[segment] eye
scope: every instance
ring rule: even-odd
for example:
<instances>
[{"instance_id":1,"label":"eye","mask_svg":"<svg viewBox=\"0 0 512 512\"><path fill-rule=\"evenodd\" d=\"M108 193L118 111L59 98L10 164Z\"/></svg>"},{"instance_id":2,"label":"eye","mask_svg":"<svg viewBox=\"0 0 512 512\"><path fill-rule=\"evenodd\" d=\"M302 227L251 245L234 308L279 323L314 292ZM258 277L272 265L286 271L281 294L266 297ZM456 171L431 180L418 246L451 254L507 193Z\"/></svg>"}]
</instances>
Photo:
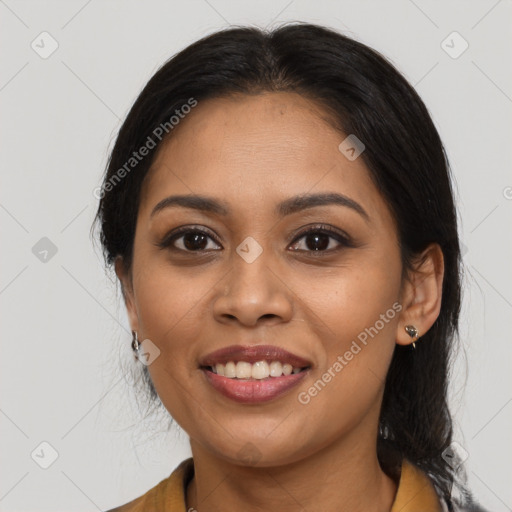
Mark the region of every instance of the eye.
<instances>
[{"instance_id":1,"label":"eye","mask_svg":"<svg viewBox=\"0 0 512 512\"><path fill-rule=\"evenodd\" d=\"M337 250L341 247L352 247L354 246L350 238L342 232L323 225L319 225L304 231L295 239L294 243L291 247L296 246L293 250L297 251L318 252L332 252ZM303 248L296 249L299 244L295 241L304 239ZM337 242L338 247L335 246Z\"/></svg>"},{"instance_id":2,"label":"eye","mask_svg":"<svg viewBox=\"0 0 512 512\"><path fill-rule=\"evenodd\" d=\"M317 225L302 232L295 239L291 247L293 251L301 251L317 253L333 252L342 247L354 247L350 237L343 232L324 225ZM203 252L211 250L219 250L214 247L219 245L214 236L207 231L197 228L183 227L166 235L161 242L156 244L159 248L187 252ZM296 248L302 244L297 242L304 239L303 247ZM213 246L209 241L214 242Z\"/></svg>"},{"instance_id":3,"label":"eye","mask_svg":"<svg viewBox=\"0 0 512 512\"><path fill-rule=\"evenodd\" d=\"M185 227L172 232L164 237L162 241L156 244L159 248L168 248L174 250L189 252L200 252L216 249L208 246L208 239L215 241L213 236L204 230L196 228Z\"/></svg>"}]
</instances>

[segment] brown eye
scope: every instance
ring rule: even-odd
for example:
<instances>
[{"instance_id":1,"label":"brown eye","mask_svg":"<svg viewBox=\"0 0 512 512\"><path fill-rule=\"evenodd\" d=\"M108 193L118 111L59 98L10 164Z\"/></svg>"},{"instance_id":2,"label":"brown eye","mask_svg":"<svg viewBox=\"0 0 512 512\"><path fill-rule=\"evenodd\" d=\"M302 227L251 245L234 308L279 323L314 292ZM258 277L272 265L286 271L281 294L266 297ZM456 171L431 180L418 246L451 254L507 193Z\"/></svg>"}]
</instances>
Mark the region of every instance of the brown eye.
<instances>
[{"instance_id":1,"label":"brown eye","mask_svg":"<svg viewBox=\"0 0 512 512\"><path fill-rule=\"evenodd\" d=\"M292 246L294 251L318 253L330 253L344 247L355 247L348 235L328 227L321 226L317 226L302 232L295 240ZM163 238L163 240L156 245L161 248L176 251L189 252L206 252L212 250L218 250L216 247L220 245L210 233L204 230L195 228L186 227L170 233ZM298 241L304 239L304 241L301 245ZM296 248L300 245L303 247Z\"/></svg>"},{"instance_id":2,"label":"brown eye","mask_svg":"<svg viewBox=\"0 0 512 512\"><path fill-rule=\"evenodd\" d=\"M207 232L199 229L184 228L165 236L161 242L157 244L160 248L165 248L187 252L199 252L211 250L215 250L216 249L209 244L209 240L215 241L211 235Z\"/></svg>"},{"instance_id":3,"label":"brown eye","mask_svg":"<svg viewBox=\"0 0 512 512\"><path fill-rule=\"evenodd\" d=\"M341 247L353 247L349 237L341 233L330 228L320 227L316 226L301 233L295 240L293 246L299 245L297 241L298 240L304 239L303 247L299 249L295 248L292 250L311 252L331 252L337 250Z\"/></svg>"}]
</instances>

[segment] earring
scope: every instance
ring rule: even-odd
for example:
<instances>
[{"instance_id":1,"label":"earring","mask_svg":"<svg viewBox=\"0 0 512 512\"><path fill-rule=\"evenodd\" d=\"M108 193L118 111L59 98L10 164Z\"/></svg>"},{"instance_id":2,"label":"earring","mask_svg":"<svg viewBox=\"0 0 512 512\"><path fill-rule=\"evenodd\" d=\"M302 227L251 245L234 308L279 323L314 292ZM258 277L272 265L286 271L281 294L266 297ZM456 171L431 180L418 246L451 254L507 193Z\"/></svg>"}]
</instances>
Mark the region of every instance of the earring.
<instances>
[{"instance_id":1,"label":"earring","mask_svg":"<svg viewBox=\"0 0 512 512\"><path fill-rule=\"evenodd\" d=\"M412 325L408 325L404 327L404 328L408 335L413 339L412 343L413 349L417 348L415 346L415 342L418 341L419 337L419 332L417 328Z\"/></svg>"},{"instance_id":2,"label":"earring","mask_svg":"<svg viewBox=\"0 0 512 512\"><path fill-rule=\"evenodd\" d=\"M132 341L131 345L133 350L137 356L140 346L140 344L138 340L137 332L132 330Z\"/></svg>"}]
</instances>

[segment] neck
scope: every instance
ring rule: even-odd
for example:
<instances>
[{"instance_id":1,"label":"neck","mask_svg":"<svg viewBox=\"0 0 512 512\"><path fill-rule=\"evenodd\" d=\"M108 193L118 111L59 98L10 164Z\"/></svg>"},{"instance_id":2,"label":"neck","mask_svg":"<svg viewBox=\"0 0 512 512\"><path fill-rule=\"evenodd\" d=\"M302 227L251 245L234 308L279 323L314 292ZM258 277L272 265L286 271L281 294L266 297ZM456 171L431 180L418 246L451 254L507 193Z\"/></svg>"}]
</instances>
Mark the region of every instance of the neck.
<instances>
[{"instance_id":1,"label":"neck","mask_svg":"<svg viewBox=\"0 0 512 512\"><path fill-rule=\"evenodd\" d=\"M187 511L192 508L201 512L218 512L228 510L243 510L249 512L274 509L277 502L281 512L290 512L299 509L333 512L343 510L354 512L390 512L397 490L397 483L383 471L378 462L375 442L371 440L365 443L347 436L306 458L294 463L279 466L257 467L240 466L216 456L191 440L191 447L194 460L195 474L187 489Z\"/></svg>"}]
</instances>

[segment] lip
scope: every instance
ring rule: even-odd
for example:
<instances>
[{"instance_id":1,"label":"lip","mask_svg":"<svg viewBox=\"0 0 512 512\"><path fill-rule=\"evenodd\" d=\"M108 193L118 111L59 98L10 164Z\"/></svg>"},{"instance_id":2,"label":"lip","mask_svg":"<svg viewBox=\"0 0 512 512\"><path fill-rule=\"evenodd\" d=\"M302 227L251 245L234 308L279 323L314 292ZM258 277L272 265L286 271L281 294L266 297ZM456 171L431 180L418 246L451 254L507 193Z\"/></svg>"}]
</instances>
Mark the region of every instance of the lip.
<instances>
[{"instance_id":1,"label":"lip","mask_svg":"<svg viewBox=\"0 0 512 512\"><path fill-rule=\"evenodd\" d=\"M304 370L298 373L279 377L269 377L261 380L253 379L235 379L221 376L206 368L202 368L203 373L205 374L208 381L216 390L226 397L240 403L251 404L256 403L267 402L281 396L297 385L309 373L310 369Z\"/></svg>"},{"instance_id":2,"label":"lip","mask_svg":"<svg viewBox=\"0 0 512 512\"><path fill-rule=\"evenodd\" d=\"M242 361L253 363L264 360L270 361L279 361L283 363L287 363L295 367L303 368L312 366L311 362L280 347L269 345L255 345L251 346L233 345L215 351L204 357L200 362L201 367L218 365L231 361L235 362ZM277 377L273 379L278 379L281 377Z\"/></svg>"}]
</instances>

